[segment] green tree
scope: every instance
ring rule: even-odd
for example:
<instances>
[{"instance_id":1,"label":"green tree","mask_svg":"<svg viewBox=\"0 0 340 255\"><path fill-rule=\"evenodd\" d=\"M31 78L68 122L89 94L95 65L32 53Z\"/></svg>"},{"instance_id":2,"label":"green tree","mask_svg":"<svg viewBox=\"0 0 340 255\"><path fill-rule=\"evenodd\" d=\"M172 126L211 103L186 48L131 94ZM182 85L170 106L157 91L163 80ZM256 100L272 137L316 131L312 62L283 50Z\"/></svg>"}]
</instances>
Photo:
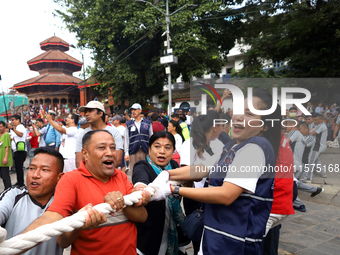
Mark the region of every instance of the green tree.
<instances>
[{"instance_id":1,"label":"green tree","mask_svg":"<svg viewBox=\"0 0 340 255\"><path fill-rule=\"evenodd\" d=\"M164 66L160 65L160 57L164 55L165 48L163 42L167 39L161 35L166 29L165 16L150 5L141 5L131 0L54 0L62 7L57 11L71 32L75 32L79 41L79 46L93 49L95 65L92 72L92 76L101 83L102 91L106 92L110 87L116 101L121 102L127 99L144 103L150 96L161 92L166 81ZM199 77L206 73L219 73L226 62L226 57L229 51L234 45L235 39L240 35L242 24L240 20L241 16L227 8L235 2L243 2L240 0L218 1L204 0L198 1L170 0L170 14L186 4L200 4L196 9L185 8L171 17L171 47L180 64L172 66L172 75L173 81L181 75L186 83L193 76ZM165 1L161 1L156 5L165 13Z\"/></svg>"},{"instance_id":2,"label":"green tree","mask_svg":"<svg viewBox=\"0 0 340 255\"><path fill-rule=\"evenodd\" d=\"M251 45L251 49L246 54L245 67L242 74L246 73L250 77L257 77L259 74L259 68L265 68L265 60L280 61L286 61L287 65L283 72L274 73L273 76L296 77L340 77L340 69L340 1L336 0L309 0L304 1L296 0L279 0L267 1L249 0L246 4L244 15L245 24L243 38L245 43Z\"/></svg>"}]
</instances>

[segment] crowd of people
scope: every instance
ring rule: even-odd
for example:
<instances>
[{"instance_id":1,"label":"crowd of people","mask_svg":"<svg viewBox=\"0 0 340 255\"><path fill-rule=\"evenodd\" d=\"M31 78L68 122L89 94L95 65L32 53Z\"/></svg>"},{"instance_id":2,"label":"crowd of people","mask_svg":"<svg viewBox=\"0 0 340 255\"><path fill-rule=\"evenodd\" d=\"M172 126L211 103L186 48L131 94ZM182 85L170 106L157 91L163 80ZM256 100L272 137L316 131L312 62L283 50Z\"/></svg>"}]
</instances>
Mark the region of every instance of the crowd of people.
<instances>
[{"instance_id":1,"label":"crowd of people","mask_svg":"<svg viewBox=\"0 0 340 255\"><path fill-rule=\"evenodd\" d=\"M340 107L335 103L334 102L332 106L327 105L326 104L324 108L322 103L319 103L317 107L313 106L311 102L307 102L306 109L311 113L313 117L318 115L322 115L323 117L323 121L325 124L327 128L328 133L327 137L327 141L333 141L338 137L338 133L339 129L337 129L337 123L336 123L339 115L340 109ZM295 118L301 122L301 121L305 121L306 116L305 116L299 108L295 106L294 106L289 110L287 110L287 114L286 118Z\"/></svg>"},{"instance_id":2,"label":"crowd of people","mask_svg":"<svg viewBox=\"0 0 340 255\"><path fill-rule=\"evenodd\" d=\"M311 115L304 115L296 105L287 110L286 116L281 116L280 105L271 115L261 116L251 112L245 99L244 114L234 115L231 109L224 113L219 103L216 107L210 107L205 115L192 114L186 109L181 109L171 114L171 119L162 111L143 112L140 103L135 103L123 114L107 115L102 103L95 100L68 113L65 120L58 119L59 114L53 108L22 125L19 114L12 116L10 123L0 122L0 168L5 190L0 196L0 224L8 230L7 239L49 223L55 222L80 210L86 210L88 215L84 226L56 237L29 250L24 254L62 254L62 249L72 245L71 254L185 254L185 242L180 226L188 215L199 209L204 209L204 226L200 240L192 240L194 254L278 254L279 232L282 222L296 210L307 211L297 194L297 190L309 191L312 197L320 194L324 189L310 186L316 166L321 165L320 156L327 148L327 141L337 137L340 125L340 118L335 104L323 109L320 104L315 109L310 103L306 106ZM272 105L272 95L264 90L254 90L252 99L253 105L257 110L268 110ZM124 195L143 190L143 197L136 205L124 207ZM92 207L105 201L117 212L113 215L105 215ZM24 185L24 162L28 156L30 161ZM11 184L10 169L17 174L17 183ZM152 197L145 188L151 185L156 192ZM221 98L223 102L231 93L227 89ZM327 178L325 169L320 168L321 177ZM170 185L171 181L181 182L182 186ZM264 118L281 120L276 122L267 122ZM216 119L226 121L220 124L214 123ZM240 169L256 169L253 171L240 171ZM127 178L130 170L132 184ZM286 125L280 125L283 118ZM228 169L219 172L215 169Z\"/></svg>"},{"instance_id":3,"label":"crowd of people","mask_svg":"<svg viewBox=\"0 0 340 255\"><path fill-rule=\"evenodd\" d=\"M59 104L53 103L55 104L29 104L27 109L28 110L23 113L26 118L25 119L25 123L26 125L30 125L32 120L40 118L43 118L46 114L50 110L54 111L58 117L64 114L75 113L77 113L77 108L78 110L79 106L78 104L71 105L73 104Z\"/></svg>"}]
</instances>

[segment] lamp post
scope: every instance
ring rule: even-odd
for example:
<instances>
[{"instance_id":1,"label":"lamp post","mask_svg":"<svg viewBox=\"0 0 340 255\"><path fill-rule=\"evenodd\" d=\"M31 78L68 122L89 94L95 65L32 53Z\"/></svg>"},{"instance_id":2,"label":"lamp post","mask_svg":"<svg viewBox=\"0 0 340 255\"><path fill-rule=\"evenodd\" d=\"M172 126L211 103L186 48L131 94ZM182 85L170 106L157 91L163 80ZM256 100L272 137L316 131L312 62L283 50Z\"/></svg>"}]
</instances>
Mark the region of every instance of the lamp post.
<instances>
[{"instance_id":1,"label":"lamp post","mask_svg":"<svg viewBox=\"0 0 340 255\"><path fill-rule=\"evenodd\" d=\"M85 106L87 102L86 84L85 79L86 79L85 76L85 70L84 57L83 53L72 44L69 46L77 50L78 50L79 54L80 53L82 57L83 67L82 65L83 73L83 79L85 84L84 88L85 90L85 94L84 92L85 96Z\"/></svg>"},{"instance_id":2,"label":"lamp post","mask_svg":"<svg viewBox=\"0 0 340 255\"><path fill-rule=\"evenodd\" d=\"M146 3L150 5L156 9L164 15L165 15L165 19L167 27L166 32L167 38L166 45L167 49L166 54L168 56L161 57L160 62L162 63L160 64L168 65L166 68L166 74L168 74L168 100L169 104L168 108L169 120L171 120L172 106L172 99L171 68L171 64L176 64L178 63L178 59L171 53L173 52L170 46L170 17L174 14L186 7L196 7L199 5L193 4L186 4L170 14L169 13L169 0L166 0L166 13L165 13L158 8L153 4L150 2L143 0L135 0L135 2ZM156 3L160 2L157 0L153 2Z\"/></svg>"}]
</instances>

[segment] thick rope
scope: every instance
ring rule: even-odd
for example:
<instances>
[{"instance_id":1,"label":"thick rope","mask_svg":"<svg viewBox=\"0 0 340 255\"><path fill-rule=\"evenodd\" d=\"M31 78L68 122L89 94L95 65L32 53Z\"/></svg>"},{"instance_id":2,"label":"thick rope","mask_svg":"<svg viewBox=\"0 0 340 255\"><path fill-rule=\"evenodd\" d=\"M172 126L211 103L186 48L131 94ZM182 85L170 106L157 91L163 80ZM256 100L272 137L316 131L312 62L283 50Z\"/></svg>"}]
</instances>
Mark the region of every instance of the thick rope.
<instances>
[{"instance_id":1,"label":"thick rope","mask_svg":"<svg viewBox=\"0 0 340 255\"><path fill-rule=\"evenodd\" d=\"M7 233L5 229L0 227L0 254L12 255L20 253L35 246L36 244L50 240L52 237L60 235L66 232L70 232L85 225L85 220L87 213L86 209L85 211L80 211L68 217L62 219L53 223L44 225L26 233L15 236L10 239L5 240ZM142 197L142 191L137 191L124 196L124 202L125 206L130 206L138 202ZM102 203L94 206L93 208L100 212L102 212L107 216L114 211L108 203ZM154 189L149 187L146 188L152 196L154 193Z\"/></svg>"}]
</instances>

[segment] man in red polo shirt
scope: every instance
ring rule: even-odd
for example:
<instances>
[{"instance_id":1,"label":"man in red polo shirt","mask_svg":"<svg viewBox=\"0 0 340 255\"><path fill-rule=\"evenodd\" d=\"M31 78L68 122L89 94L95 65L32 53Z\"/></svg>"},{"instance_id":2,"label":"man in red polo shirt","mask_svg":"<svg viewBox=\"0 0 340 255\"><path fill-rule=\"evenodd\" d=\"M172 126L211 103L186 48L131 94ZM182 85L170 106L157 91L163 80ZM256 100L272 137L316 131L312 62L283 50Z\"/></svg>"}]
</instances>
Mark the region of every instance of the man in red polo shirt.
<instances>
[{"instance_id":1,"label":"man in red polo shirt","mask_svg":"<svg viewBox=\"0 0 340 255\"><path fill-rule=\"evenodd\" d=\"M136 254L137 232L134 222L144 222L147 218L147 212L141 202L134 206L128 206L123 209L124 204L124 200L123 196L129 194L133 191L133 186L129 181L126 174L114 168L116 159L114 139L110 133L104 130L94 130L85 134L83 138L83 147L82 152L84 160L78 169L67 173L62 177L56 189L53 202L45 213L28 227L25 232L35 229L36 227L56 221L68 216L83 208L87 209L89 215L86 219L86 224L81 228L58 236L57 240L59 245L64 248L72 244L71 254L119 254L123 255L128 254ZM106 201L113 208L117 210L111 222L107 221L104 214L92 208L92 206ZM142 197L150 199L150 195L144 192ZM98 228L99 224L103 224Z\"/></svg>"}]
</instances>

